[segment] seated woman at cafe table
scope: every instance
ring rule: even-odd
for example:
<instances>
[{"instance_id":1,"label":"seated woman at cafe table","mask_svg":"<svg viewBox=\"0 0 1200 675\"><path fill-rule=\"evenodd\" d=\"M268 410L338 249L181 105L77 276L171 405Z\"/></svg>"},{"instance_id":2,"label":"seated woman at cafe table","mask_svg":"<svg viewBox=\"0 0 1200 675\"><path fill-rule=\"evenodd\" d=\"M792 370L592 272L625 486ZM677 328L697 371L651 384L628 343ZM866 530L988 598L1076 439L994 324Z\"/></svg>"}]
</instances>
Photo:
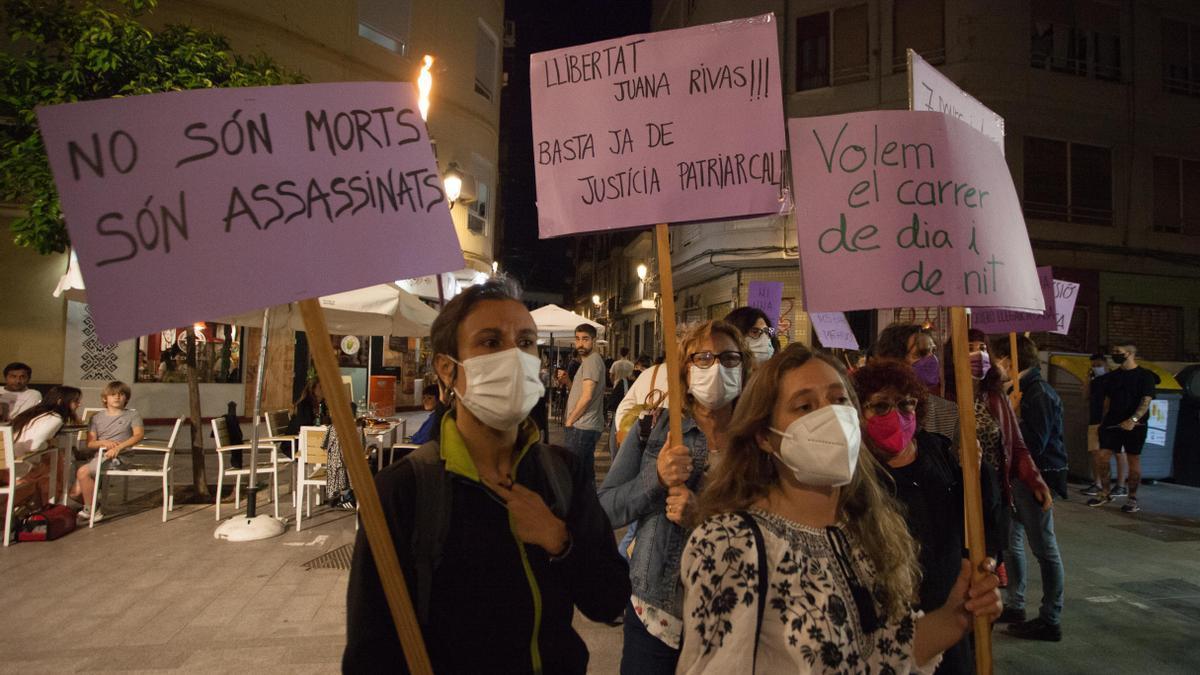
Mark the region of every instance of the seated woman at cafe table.
<instances>
[{"instance_id":1,"label":"seated woman at cafe table","mask_svg":"<svg viewBox=\"0 0 1200 675\"><path fill-rule=\"evenodd\" d=\"M107 383L101 394L101 399L106 409L93 415L89 422L86 449L103 454L104 466L117 466L121 464L120 453L142 441L145 435L143 420L138 412L126 409L131 393L130 386L120 380ZM76 482L68 496L84 503L78 517L92 520L92 501L97 468L95 460L90 460L77 468ZM93 520L100 520L103 516L98 511Z\"/></svg>"},{"instance_id":2,"label":"seated woman at cafe table","mask_svg":"<svg viewBox=\"0 0 1200 675\"><path fill-rule=\"evenodd\" d=\"M39 509L46 504L50 495L49 477L52 453L35 454L53 445L56 435L64 424L75 422L82 392L75 387L58 386L50 389L41 402L17 415L12 421L16 478L14 504L28 505L32 509ZM0 485L8 479L8 472L0 472Z\"/></svg>"},{"instance_id":3,"label":"seated woman at cafe table","mask_svg":"<svg viewBox=\"0 0 1200 675\"><path fill-rule=\"evenodd\" d=\"M452 402L433 440L376 475L379 496L434 671L440 673L586 673L588 660L587 646L571 626L576 607L592 621L612 621L620 615L630 593L627 565L617 552L612 532L583 466L563 448L544 444L528 414L544 389L538 377L537 328L510 281L494 279L468 289L448 303L431 327L434 367ZM358 534L349 581L344 671L406 670L404 657L363 527Z\"/></svg>"}]
</instances>

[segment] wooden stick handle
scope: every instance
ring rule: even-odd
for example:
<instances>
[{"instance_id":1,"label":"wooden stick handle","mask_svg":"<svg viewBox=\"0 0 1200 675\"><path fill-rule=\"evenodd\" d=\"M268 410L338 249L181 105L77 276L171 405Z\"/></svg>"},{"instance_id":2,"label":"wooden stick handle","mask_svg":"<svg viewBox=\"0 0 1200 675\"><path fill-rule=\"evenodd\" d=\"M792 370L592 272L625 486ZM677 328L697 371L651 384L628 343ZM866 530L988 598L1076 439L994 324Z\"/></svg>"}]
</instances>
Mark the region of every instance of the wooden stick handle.
<instances>
[{"instance_id":1,"label":"wooden stick handle","mask_svg":"<svg viewBox=\"0 0 1200 675\"><path fill-rule=\"evenodd\" d=\"M343 459L359 508L359 515L369 543L387 602L410 672L423 675L432 675L432 669L399 562L396 550L363 449L362 442L345 389L341 384L341 376L323 313L317 299L306 299L299 302L310 349L320 380L326 384L322 388L343 452Z\"/></svg>"},{"instance_id":2,"label":"wooden stick handle","mask_svg":"<svg viewBox=\"0 0 1200 675\"><path fill-rule=\"evenodd\" d=\"M975 578L982 578L981 564L986 557L979 464L981 460L977 438L974 411L974 394L968 354L968 328L966 311L961 307L953 307L950 311L951 335L953 350L955 384L960 426L960 460L963 476L964 506L967 540L972 571ZM992 675L992 656L991 625L985 617L976 617L974 623L976 670L979 675Z\"/></svg>"},{"instance_id":3,"label":"wooden stick handle","mask_svg":"<svg viewBox=\"0 0 1200 675\"><path fill-rule=\"evenodd\" d=\"M1009 332L1010 359L1010 376L1012 384L1012 392L1010 398L1010 404L1017 416L1020 417L1020 406L1021 392L1019 378L1018 340L1016 332Z\"/></svg>"},{"instance_id":4,"label":"wooden stick handle","mask_svg":"<svg viewBox=\"0 0 1200 675\"><path fill-rule=\"evenodd\" d=\"M661 294L662 298L661 313L668 379L667 385L670 439L672 443L682 444L682 394L680 390L680 358L676 333L675 309L668 226L665 222L655 225L655 233Z\"/></svg>"}]
</instances>

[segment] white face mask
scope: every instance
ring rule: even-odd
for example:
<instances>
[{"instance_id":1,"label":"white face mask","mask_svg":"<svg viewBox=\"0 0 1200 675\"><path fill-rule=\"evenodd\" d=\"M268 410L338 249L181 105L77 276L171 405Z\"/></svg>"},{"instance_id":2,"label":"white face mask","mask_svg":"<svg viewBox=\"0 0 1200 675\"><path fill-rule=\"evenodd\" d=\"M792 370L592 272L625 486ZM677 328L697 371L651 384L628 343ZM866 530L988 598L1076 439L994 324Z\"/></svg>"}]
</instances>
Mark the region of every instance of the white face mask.
<instances>
[{"instance_id":1,"label":"white face mask","mask_svg":"<svg viewBox=\"0 0 1200 675\"><path fill-rule=\"evenodd\" d=\"M500 430L513 428L526 418L538 400L544 393L545 388L539 377L540 359L517 348L513 348L500 352L473 357L462 362L450 359L462 366L466 377L466 393L459 396L460 400L473 415L489 427Z\"/></svg>"},{"instance_id":2,"label":"white face mask","mask_svg":"<svg viewBox=\"0 0 1200 675\"><path fill-rule=\"evenodd\" d=\"M861 429L858 411L851 405L831 405L819 409L792 422L784 432L770 427L771 432L779 434L782 438L779 454L780 461L792 471L799 482L806 485L835 487L849 484L854 474L861 445Z\"/></svg>"},{"instance_id":3,"label":"white face mask","mask_svg":"<svg viewBox=\"0 0 1200 675\"><path fill-rule=\"evenodd\" d=\"M749 338L748 343L749 349L754 356L757 363L762 363L770 359L774 353L774 349L769 337L765 332L756 338Z\"/></svg>"},{"instance_id":4,"label":"white face mask","mask_svg":"<svg viewBox=\"0 0 1200 675\"><path fill-rule=\"evenodd\" d=\"M741 366L729 368L718 363L706 369L691 364L689 372L689 391L698 403L711 410L721 409L737 398L740 393L742 385L742 375Z\"/></svg>"}]
</instances>

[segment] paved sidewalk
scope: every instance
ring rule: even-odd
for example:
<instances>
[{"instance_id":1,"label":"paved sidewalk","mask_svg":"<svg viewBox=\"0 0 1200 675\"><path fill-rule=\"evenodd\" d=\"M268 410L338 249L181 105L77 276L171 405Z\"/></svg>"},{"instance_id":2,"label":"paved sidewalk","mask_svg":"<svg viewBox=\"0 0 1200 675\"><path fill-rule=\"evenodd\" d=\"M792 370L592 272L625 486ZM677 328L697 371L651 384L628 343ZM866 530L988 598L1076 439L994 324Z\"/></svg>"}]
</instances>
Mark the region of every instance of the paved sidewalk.
<instances>
[{"instance_id":1,"label":"paved sidewalk","mask_svg":"<svg viewBox=\"0 0 1200 675\"><path fill-rule=\"evenodd\" d=\"M17 544L0 550L0 654L0 672L176 671L181 672L337 672L344 638L345 569L306 569L303 564L354 540L354 523L350 513L318 508L304 531L261 542L235 544L212 539L215 523L211 506L182 506L163 524L152 493L135 501L135 511L78 531L57 542ZM1162 484L1142 487L1142 514L1124 515L1115 506L1089 510L1078 497L1056 506L1056 521L1068 573L1063 643L1021 642L996 631L996 672L1053 674L1106 672L1193 673L1200 658L1200 489ZM580 619L576 625L592 650L592 673L616 673L620 656L621 630ZM1032 565L1031 605L1041 596L1036 565Z\"/></svg>"}]
</instances>

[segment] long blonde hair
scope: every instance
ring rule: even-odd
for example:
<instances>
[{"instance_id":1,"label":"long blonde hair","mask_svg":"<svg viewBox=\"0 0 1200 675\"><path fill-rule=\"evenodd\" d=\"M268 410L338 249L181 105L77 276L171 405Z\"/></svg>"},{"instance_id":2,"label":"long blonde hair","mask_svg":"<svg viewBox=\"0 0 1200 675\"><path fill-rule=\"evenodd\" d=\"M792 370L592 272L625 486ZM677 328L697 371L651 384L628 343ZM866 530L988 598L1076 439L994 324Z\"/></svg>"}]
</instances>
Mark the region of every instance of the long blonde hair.
<instances>
[{"instance_id":1,"label":"long blonde hair","mask_svg":"<svg viewBox=\"0 0 1200 675\"><path fill-rule=\"evenodd\" d=\"M781 380L786 373L814 359L824 362L837 372L853 405L859 409L858 399L844 369L837 361L821 353L814 353L801 344L793 343L758 368L743 391L729 426L729 446L720 462L711 469L699 498L697 518L702 520L714 515L744 510L767 495L769 488L780 480L778 468L771 455L760 448L757 438L768 432ZM882 603L887 614L893 617L903 616L916 599L920 576L915 543L895 501L884 486L884 470L869 451L861 451L852 481L839 491L838 510L876 570L876 585L882 592Z\"/></svg>"}]
</instances>

